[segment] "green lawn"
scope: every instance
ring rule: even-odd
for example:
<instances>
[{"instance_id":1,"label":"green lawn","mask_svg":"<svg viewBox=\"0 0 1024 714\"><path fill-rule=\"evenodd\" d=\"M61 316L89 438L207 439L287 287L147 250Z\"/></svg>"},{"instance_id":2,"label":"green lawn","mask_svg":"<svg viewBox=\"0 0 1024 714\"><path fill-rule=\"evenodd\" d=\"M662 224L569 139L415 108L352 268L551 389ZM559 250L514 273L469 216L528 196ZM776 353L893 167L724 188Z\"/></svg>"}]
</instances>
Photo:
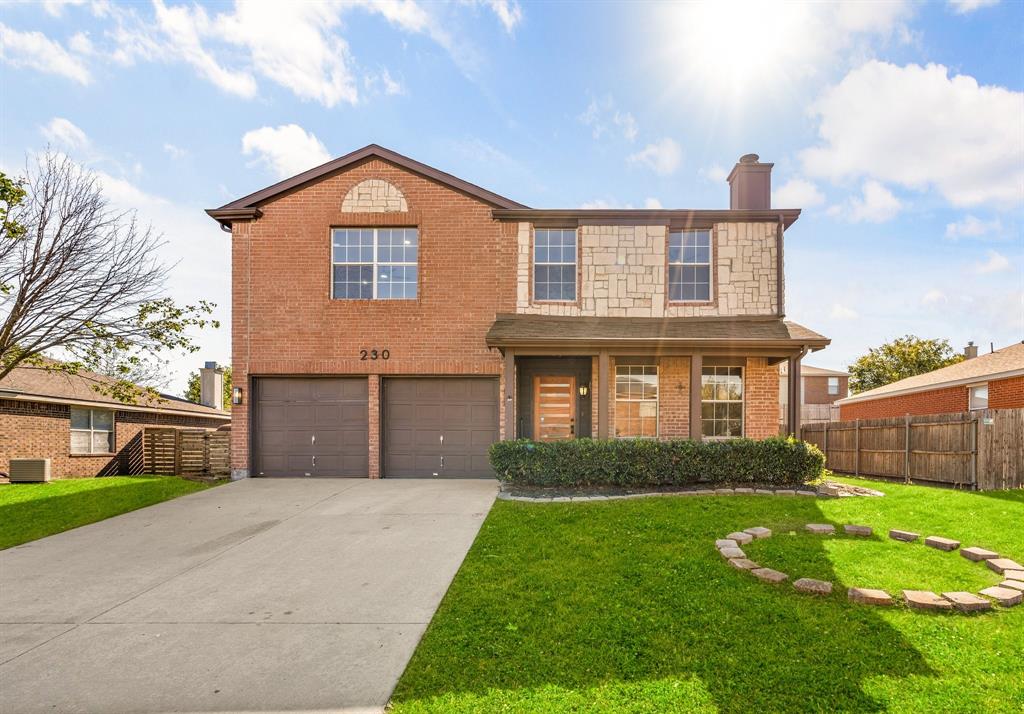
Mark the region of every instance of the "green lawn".
<instances>
[{"instance_id":1,"label":"green lawn","mask_svg":"<svg viewBox=\"0 0 1024 714\"><path fill-rule=\"evenodd\" d=\"M0 550L13 546L207 488L208 485L173 477L151 476L133 476L74 479L35 484L14 484L0 485Z\"/></svg>"},{"instance_id":2,"label":"green lawn","mask_svg":"<svg viewBox=\"0 0 1024 714\"><path fill-rule=\"evenodd\" d=\"M1024 711L1024 606L980 615L921 613L904 608L883 609L847 603L845 587L855 585L887 589L974 590L998 582L1000 576L957 555L885 538L890 527L950 537L1024 559L1024 491L977 494L859 481L888 493L885 498L679 497L573 504L496 503L395 691L393 712L690 712L961 712ZM797 594L789 583L772 587L727 566L714 549L714 538L757 524L774 529L774 537L744 547L751 558L791 574L832 580L838 587L829 599ZM881 537L812 536L801 529L808 522L870 524Z\"/></svg>"}]
</instances>

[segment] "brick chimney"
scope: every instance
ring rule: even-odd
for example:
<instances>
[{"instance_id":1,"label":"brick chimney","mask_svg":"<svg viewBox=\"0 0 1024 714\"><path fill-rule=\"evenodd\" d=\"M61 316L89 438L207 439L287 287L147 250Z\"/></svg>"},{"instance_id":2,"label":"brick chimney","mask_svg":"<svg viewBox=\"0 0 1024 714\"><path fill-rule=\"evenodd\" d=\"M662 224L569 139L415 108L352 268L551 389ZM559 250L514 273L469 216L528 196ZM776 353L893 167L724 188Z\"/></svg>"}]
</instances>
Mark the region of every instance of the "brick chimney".
<instances>
[{"instance_id":1,"label":"brick chimney","mask_svg":"<svg viewBox=\"0 0 1024 714\"><path fill-rule=\"evenodd\" d=\"M770 163L760 163L758 154L747 154L742 156L732 170L727 179L730 185L730 209L766 210L771 207L771 171L774 164Z\"/></svg>"},{"instance_id":2,"label":"brick chimney","mask_svg":"<svg viewBox=\"0 0 1024 714\"><path fill-rule=\"evenodd\" d=\"M974 341L969 341L967 345L964 349L964 355L965 359L972 359L978 357L978 347L972 342Z\"/></svg>"},{"instance_id":3,"label":"brick chimney","mask_svg":"<svg viewBox=\"0 0 1024 714\"><path fill-rule=\"evenodd\" d=\"M208 361L203 368L200 368L200 404L219 410L224 410L223 390L224 380L224 372L215 361Z\"/></svg>"}]
</instances>

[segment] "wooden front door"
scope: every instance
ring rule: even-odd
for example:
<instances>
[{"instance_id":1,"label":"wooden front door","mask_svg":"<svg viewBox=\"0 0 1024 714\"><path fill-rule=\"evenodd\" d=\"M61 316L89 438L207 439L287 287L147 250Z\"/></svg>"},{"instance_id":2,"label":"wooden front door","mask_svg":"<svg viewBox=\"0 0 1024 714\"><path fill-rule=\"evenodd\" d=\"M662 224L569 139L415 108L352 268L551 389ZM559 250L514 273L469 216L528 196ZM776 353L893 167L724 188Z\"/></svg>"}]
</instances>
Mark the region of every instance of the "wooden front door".
<instances>
[{"instance_id":1,"label":"wooden front door","mask_svg":"<svg viewBox=\"0 0 1024 714\"><path fill-rule=\"evenodd\" d=\"M536 441L554 441L575 438L576 412L576 378L572 376L535 376L534 381L534 397L533 401L534 423L533 434Z\"/></svg>"}]
</instances>

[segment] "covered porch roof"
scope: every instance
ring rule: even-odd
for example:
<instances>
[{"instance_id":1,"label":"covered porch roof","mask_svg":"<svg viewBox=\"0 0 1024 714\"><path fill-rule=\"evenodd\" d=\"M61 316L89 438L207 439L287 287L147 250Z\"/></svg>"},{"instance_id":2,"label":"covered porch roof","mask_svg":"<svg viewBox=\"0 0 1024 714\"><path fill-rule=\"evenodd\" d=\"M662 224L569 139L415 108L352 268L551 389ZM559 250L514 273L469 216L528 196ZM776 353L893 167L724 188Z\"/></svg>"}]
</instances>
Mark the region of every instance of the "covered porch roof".
<instances>
[{"instance_id":1,"label":"covered porch roof","mask_svg":"<svg viewBox=\"0 0 1024 714\"><path fill-rule=\"evenodd\" d=\"M812 351L823 349L830 343L829 339L801 325L775 317L685 317L657 318L550 316L522 314L498 314L486 336L487 346L520 351L524 348L557 349L580 353L584 351L638 349L664 354L678 354L714 350L750 353L754 351L784 353L805 348Z\"/></svg>"}]
</instances>

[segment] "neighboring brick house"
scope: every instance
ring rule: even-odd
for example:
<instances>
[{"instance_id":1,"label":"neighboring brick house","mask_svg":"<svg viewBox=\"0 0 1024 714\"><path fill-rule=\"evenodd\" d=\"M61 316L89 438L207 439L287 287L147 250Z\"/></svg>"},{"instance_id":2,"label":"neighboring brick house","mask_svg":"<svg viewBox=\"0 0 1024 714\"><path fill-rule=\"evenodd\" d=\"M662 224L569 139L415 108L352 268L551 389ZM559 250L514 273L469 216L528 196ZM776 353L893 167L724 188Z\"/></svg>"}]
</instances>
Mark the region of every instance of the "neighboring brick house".
<instances>
[{"instance_id":1,"label":"neighboring brick house","mask_svg":"<svg viewBox=\"0 0 1024 714\"><path fill-rule=\"evenodd\" d=\"M838 418L838 408L833 406L839 400L849 396L849 374L846 372L816 367L809 365L801 365L801 422L810 422L828 421ZM788 378L788 365L784 363L780 365L779 395L780 401L780 423L785 424L785 411L787 406Z\"/></svg>"},{"instance_id":2,"label":"neighboring brick house","mask_svg":"<svg viewBox=\"0 0 1024 714\"><path fill-rule=\"evenodd\" d=\"M112 382L110 378L84 371L75 376L36 367L18 367L0 381L0 474L7 475L11 458L50 458L52 478L75 478L138 472L130 457L135 454L142 430L147 427L168 427L215 429L230 423L230 413L167 395L160 401L145 400L135 405L124 404L95 390L94 386Z\"/></svg>"},{"instance_id":3,"label":"neighboring brick house","mask_svg":"<svg viewBox=\"0 0 1024 714\"><path fill-rule=\"evenodd\" d=\"M778 363L788 360L797 371L802 355L828 345L828 339L784 319L782 232L799 216L799 210L769 208L771 166L746 155L730 174L730 210L534 210L379 146L372 145L208 212L232 233L233 377L238 403L233 409L232 456L234 476L458 477L488 475L487 447L495 440L522 437L544 440L577 437L764 437L778 433Z\"/></svg>"},{"instance_id":4,"label":"neighboring brick house","mask_svg":"<svg viewBox=\"0 0 1024 714\"><path fill-rule=\"evenodd\" d=\"M860 393L839 401L841 419L868 419L910 415L966 412L970 410L1024 408L1024 343L1017 343L981 356L976 356L976 348L969 346L967 352L969 358L956 364Z\"/></svg>"}]
</instances>

